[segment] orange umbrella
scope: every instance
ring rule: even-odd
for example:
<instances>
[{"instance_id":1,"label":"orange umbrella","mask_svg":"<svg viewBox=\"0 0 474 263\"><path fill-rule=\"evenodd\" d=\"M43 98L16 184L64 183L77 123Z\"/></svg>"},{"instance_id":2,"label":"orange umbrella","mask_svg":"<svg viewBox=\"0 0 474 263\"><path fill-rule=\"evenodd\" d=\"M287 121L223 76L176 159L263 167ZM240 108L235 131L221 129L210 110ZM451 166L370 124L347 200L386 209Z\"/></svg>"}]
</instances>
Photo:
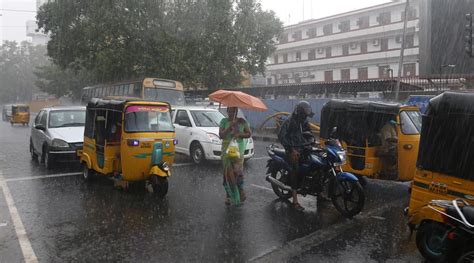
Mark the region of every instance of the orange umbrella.
<instances>
[{"instance_id":1,"label":"orange umbrella","mask_svg":"<svg viewBox=\"0 0 474 263\"><path fill-rule=\"evenodd\" d=\"M210 94L209 97L212 101L218 102L228 107L236 107L246 109L261 111L266 111L267 107L260 99L250 95L243 92L237 91L219 90Z\"/></svg>"}]
</instances>

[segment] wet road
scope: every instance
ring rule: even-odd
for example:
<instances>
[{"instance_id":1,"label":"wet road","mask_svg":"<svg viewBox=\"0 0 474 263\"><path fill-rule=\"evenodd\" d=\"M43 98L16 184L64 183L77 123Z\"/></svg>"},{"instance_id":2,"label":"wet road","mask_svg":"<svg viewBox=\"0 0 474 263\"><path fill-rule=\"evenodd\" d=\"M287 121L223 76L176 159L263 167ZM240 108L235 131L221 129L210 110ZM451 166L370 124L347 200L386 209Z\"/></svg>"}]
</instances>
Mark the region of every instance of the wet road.
<instances>
[{"instance_id":1,"label":"wet road","mask_svg":"<svg viewBox=\"0 0 474 263\"><path fill-rule=\"evenodd\" d=\"M371 181L367 187L367 200L364 212L354 220L344 220L328 202L318 205L313 197L303 198L301 204L307 208L304 213L294 211L287 202L278 200L264 179L266 162L265 147L268 143L256 142L256 157L245 164L247 200L241 207L227 207L224 203L221 170L219 162L198 166L191 164L188 158L180 156L170 181L170 188L167 197L161 200L137 187L126 192L114 189L110 180L98 179L86 184L78 174L80 168L76 165L59 165L49 171L30 159L28 151L30 128L17 126L13 127L3 121L0 125L0 192L0 262L21 262L25 254L34 256L41 262L86 261L129 261L138 262L149 261L172 262L203 261L210 262L274 261L274 257L279 256L277 261L314 262L316 258L324 262L332 260L359 262L393 259L405 259L417 262L421 259L413 247L405 246L404 219L400 210L407 204L407 184ZM311 242L319 234L330 237L311 246L298 244ZM18 219L24 227L26 235L18 230ZM16 208L18 217L11 211L12 207ZM7 203L11 193L10 209ZM352 257L357 250L359 257ZM394 237L382 242L387 236ZM279 250L284 252L280 257Z\"/></svg>"}]
</instances>

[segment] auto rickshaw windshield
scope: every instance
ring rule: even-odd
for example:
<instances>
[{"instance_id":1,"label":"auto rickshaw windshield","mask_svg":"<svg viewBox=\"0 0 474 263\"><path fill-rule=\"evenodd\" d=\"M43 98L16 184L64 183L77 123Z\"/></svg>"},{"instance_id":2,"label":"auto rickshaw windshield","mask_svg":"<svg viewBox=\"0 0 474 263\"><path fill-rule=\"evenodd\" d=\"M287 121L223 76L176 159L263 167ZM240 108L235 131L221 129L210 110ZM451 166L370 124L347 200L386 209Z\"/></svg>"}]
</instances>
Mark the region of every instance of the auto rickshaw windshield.
<instances>
[{"instance_id":1,"label":"auto rickshaw windshield","mask_svg":"<svg viewBox=\"0 0 474 263\"><path fill-rule=\"evenodd\" d=\"M134 105L126 108L125 114L125 132L174 132L174 127L172 123L170 114L168 106L150 106Z\"/></svg>"},{"instance_id":2,"label":"auto rickshaw windshield","mask_svg":"<svg viewBox=\"0 0 474 263\"><path fill-rule=\"evenodd\" d=\"M415 135L420 134L422 124L422 120L421 115L419 111L409 110L405 110L400 113L400 125L402 133L408 135Z\"/></svg>"},{"instance_id":3,"label":"auto rickshaw windshield","mask_svg":"<svg viewBox=\"0 0 474 263\"><path fill-rule=\"evenodd\" d=\"M17 112L29 112L29 108L25 106L19 106L21 107L17 107Z\"/></svg>"}]
</instances>

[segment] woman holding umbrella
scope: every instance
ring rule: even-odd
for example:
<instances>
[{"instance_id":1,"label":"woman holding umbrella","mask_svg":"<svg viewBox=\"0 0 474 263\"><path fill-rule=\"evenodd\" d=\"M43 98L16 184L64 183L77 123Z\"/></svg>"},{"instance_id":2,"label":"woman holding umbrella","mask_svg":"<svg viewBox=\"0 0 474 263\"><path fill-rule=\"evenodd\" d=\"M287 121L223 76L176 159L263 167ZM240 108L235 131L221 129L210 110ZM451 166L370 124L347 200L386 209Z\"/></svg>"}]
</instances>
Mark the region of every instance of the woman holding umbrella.
<instances>
[{"instance_id":1,"label":"woman holding umbrella","mask_svg":"<svg viewBox=\"0 0 474 263\"><path fill-rule=\"evenodd\" d=\"M210 99L227 106L228 117L223 119L220 124L219 135L222 140L221 156L224 170L224 186L226 193L226 204L239 204L246 199L243 189L243 171L244 153L247 141L246 139L251 137L250 126L246 120L237 117L238 108L242 108L261 111L266 111L268 107L259 99L243 92L222 90L219 90L209 95Z\"/></svg>"},{"instance_id":2,"label":"woman holding umbrella","mask_svg":"<svg viewBox=\"0 0 474 263\"><path fill-rule=\"evenodd\" d=\"M219 136L223 140L222 144L221 155L224 171L224 187L226 191L226 198L225 203L238 205L241 202L245 201L246 197L243 188L243 174L244 152L246 147L247 139L251 137L251 133L249 125L246 120L237 117L238 107L227 107L228 118L224 118L220 123ZM232 141L236 142L238 149L238 156L233 156L227 152Z\"/></svg>"}]
</instances>

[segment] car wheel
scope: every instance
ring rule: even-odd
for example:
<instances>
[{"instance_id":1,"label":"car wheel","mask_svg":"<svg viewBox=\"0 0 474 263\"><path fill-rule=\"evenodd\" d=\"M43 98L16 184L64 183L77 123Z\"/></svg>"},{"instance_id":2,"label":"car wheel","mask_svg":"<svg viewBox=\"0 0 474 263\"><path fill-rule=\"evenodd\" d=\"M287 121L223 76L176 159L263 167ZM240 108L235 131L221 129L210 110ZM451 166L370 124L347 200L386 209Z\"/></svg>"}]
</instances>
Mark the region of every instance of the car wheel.
<instances>
[{"instance_id":1,"label":"car wheel","mask_svg":"<svg viewBox=\"0 0 474 263\"><path fill-rule=\"evenodd\" d=\"M45 149L43 151L43 161L45 168L50 169L51 169L53 165L53 161L48 149L45 146Z\"/></svg>"},{"instance_id":2,"label":"car wheel","mask_svg":"<svg viewBox=\"0 0 474 263\"><path fill-rule=\"evenodd\" d=\"M32 142L30 138L30 145L29 147L31 158L33 161L37 161L38 156L37 155L34 151L34 147Z\"/></svg>"},{"instance_id":3,"label":"car wheel","mask_svg":"<svg viewBox=\"0 0 474 263\"><path fill-rule=\"evenodd\" d=\"M199 142L194 142L193 144L192 142L190 153L192 159L195 164L200 164L204 162L205 160L205 155L204 151L202 147Z\"/></svg>"}]
</instances>

